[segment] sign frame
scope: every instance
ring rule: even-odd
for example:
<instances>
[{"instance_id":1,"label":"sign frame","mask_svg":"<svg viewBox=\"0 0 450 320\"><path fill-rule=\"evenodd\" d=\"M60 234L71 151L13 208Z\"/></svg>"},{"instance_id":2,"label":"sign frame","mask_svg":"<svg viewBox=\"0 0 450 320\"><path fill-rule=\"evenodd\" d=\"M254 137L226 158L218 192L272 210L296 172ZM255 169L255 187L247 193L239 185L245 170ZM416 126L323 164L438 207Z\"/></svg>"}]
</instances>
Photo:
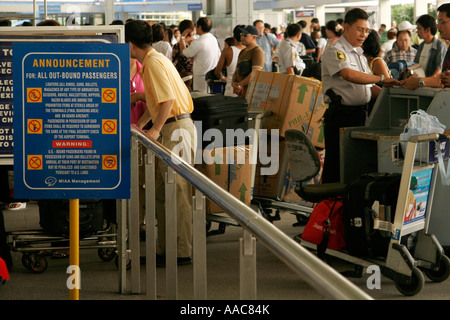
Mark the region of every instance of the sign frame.
<instances>
[{"instance_id":1,"label":"sign frame","mask_svg":"<svg viewBox=\"0 0 450 320\"><path fill-rule=\"evenodd\" d=\"M116 128L106 133L120 135L122 139L118 149L122 154L117 157L116 167L103 168L106 169L120 169L120 173L117 182L114 186L109 185L97 184L94 188L91 184L81 187L76 187L69 185L65 188L49 186L45 188L39 187L34 187L30 188L26 183L26 176L27 165L23 159L27 158L26 150L14 150L15 156L21 155L22 161L16 158L15 165L15 195L20 197L32 199L71 199L76 198L87 199L91 198L114 199L127 199L130 197L129 170L129 130L129 112L118 111L123 119L115 119ZM125 70L129 63L129 47L122 44L115 44L116 48L123 45L120 50L122 56L117 58L121 66L117 66L120 70L121 76L117 79L121 87L119 96L115 96L113 100L104 102L113 102L120 105L119 110L129 110L125 105L129 106L129 95L127 89L129 86L129 81ZM103 53L97 53L89 52L87 48L93 45L92 43L72 43L65 39L65 44L57 43L33 44L29 46L35 48L49 46L80 48L76 53L78 54L84 50L86 56L90 56L98 54L105 54L109 55L108 51L115 45L108 44L96 44L96 48L102 47ZM25 136L28 130L34 133L42 129L43 125L39 126L39 122L35 119L28 119L22 118L20 123L21 131L15 133ZM14 91L21 95L21 103L25 104L25 97L24 92L27 88L17 88L17 84L18 71L14 63L14 76L16 87ZM21 140L23 143L23 149L27 149L24 136ZM47 53L54 57L55 52L47 49ZM17 123L18 119L14 116L14 127L18 127ZM20 110L21 118L25 115L26 110ZM38 95L31 95L37 99L36 102L40 101ZM107 128L112 128L112 121ZM19 75L22 77L21 82L24 82L23 75ZM32 162L37 166L38 161ZM21 169L17 166L20 161ZM123 118L125 113L128 117ZM16 94L14 100L18 99ZM97 170L102 170L102 166ZM46 169L40 167L36 169ZM100 119L100 125L103 125Z\"/></svg>"}]
</instances>

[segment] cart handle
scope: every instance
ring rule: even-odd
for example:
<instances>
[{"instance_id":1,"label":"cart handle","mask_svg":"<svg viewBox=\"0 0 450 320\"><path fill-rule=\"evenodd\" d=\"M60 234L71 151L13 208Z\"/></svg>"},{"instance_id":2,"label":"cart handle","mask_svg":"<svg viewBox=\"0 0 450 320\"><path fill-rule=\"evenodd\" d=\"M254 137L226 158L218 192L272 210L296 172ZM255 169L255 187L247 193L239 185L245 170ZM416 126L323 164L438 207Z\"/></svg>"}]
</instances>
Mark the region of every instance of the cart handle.
<instances>
[{"instance_id":1,"label":"cart handle","mask_svg":"<svg viewBox=\"0 0 450 320\"><path fill-rule=\"evenodd\" d=\"M428 134L414 135L409 138L408 141L409 142L416 142L414 143L420 142L438 140L440 137L441 136L437 133L430 133ZM444 136L446 137L445 134Z\"/></svg>"}]
</instances>

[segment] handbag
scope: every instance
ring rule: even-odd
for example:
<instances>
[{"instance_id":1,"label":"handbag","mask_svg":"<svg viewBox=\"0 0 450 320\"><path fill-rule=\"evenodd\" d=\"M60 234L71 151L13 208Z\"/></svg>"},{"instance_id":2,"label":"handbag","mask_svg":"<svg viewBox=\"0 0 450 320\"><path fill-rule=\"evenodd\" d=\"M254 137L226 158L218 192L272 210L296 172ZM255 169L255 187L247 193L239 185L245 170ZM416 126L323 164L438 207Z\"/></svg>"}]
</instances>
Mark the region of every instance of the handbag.
<instances>
[{"instance_id":1,"label":"handbag","mask_svg":"<svg viewBox=\"0 0 450 320\"><path fill-rule=\"evenodd\" d=\"M238 70L238 74L243 77L245 77L249 75L252 71L252 61L250 60L244 60L240 62L239 61Z\"/></svg>"},{"instance_id":2,"label":"handbag","mask_svg":"<svg viewBox=\"0 0 450 320\"><path fill-rule=\"evenodd\" d=\"M319 202L312 212L301 236L302 239L317 245L317 253L319 258L322 258L327 248L335 250L343 250L345 247L344 231L343 212L343 199L339 197L335 199L326 199Z\"/></svg>"},{"instance_id":3,"label":"handbag","mask_svg":"<svg viewBox=\"0 0 450 320\"><path fill-rule=\"evenodd\" d=\"M404 80L412 76L417 77L426 77L425 72L421 65L417 63L416 63L409 66L408 66L404 69L403 70L400 75L399 80Z\"/></svg>"},{"instance_id":4,"label":"handbag","mask_svg":"<svg viewBox=\"0 0 450 320\"><path fill-rule=\"evenodd\" d=\"M220 79L216 76L215 72L215 68L207 72L205 76L205 80L208 82L219 81ZM222 75L225 77L227 77L227 72L226 68L225 68L221 70Z\"/></svg>"}]
</instances>

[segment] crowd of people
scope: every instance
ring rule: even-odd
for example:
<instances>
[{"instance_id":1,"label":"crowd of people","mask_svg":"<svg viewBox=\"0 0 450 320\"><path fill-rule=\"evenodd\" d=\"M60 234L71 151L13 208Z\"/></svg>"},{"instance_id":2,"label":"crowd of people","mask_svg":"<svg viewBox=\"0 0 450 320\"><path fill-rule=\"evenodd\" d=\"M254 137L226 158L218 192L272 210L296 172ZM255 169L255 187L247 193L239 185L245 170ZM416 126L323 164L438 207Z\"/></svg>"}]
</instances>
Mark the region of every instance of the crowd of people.
<instances>
[{"instance_id":1,"label":"crowd of people","mask_svg":"<svg viewBox=\"0 0 450 320\"><path fill-rule=\"evenodd\" d=\"M215 80L224 82L224 95L244 97L252 69L317 77L321 80L321 66L325 49L340 39L344 31L344 19L331 20L321 25L317 18L312 18L309 24L304 20L289 24L281 23L278 28L258 19L251 25L238 25L233 28L233 32L221 45L212 33L212 23L208 25L202 22L209 18L202 18L195 23L190 20L184 20L177 26L166 27L162 24L152 23L152 28L156 28L153 47L168 57L174 64L182 77L192 76L192 80L184 80L190 91L211 92L205 76L211 71ZM378 30L372 25L362 46L371 74L397 78L398 74L391 74L393 63L404 62L408 65L417 64L423 69L427 77L440 75L447 47L446 41L439 32L435 17L427 14L417 18L415 27L408 21L404 21L397 25L394 20L389 31L383 23ZM408 80L403 85L413 89L412 80ZM316 73L311 73L312 67L316 67Z\"/></svg>"}]
</instances>

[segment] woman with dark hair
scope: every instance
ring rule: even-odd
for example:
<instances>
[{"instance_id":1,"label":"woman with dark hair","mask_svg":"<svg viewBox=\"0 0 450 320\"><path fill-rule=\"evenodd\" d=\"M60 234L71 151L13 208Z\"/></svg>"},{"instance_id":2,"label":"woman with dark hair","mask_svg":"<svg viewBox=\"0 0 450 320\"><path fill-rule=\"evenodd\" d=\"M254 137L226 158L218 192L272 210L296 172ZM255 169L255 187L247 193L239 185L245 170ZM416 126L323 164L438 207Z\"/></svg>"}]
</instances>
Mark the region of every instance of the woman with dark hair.
<instances>
[{"instance_id":1,"label":"woman with dark hair","mask_svg":"<svg viewBox=\"0 0 450 320\"><path fill-rule=\"evenodd\" d=\"M235 71L238 58L240 51L246 47L241 43L241 32L239 28L246 27L243 25L237 25L233 30L234 45L229 43L225 39L225 43L229 44L223 49L217 65L215 71L215 76L222 81L227 83L225 89L224 95L231 96L238 96L233 93L233 89L231 85L231 81L233 77ZM226 78L222 73L222 69L226 68L227 72Z\"/></svg>"},{"instance_id":2,"label":"woman with dark hair","mask_svg":"<svg viewBox=\"0 0 450 320\"><path fill-rule=\"evenodd\" d=\"M157 51L161 53L167 57L168 59L172 61L172 47L168 41L165 41L165 33L166 31L164 25L160 24L154 24L153 26L152 24L153 40L152 47Z\"/></svg>"},{"instance_id":3,"label":"woman with dark hair","mask_svg":"<svg viewBox=\"0 0 450 320\"><path fill-rule=\"evenodd\" d=\"M182 78L187 77L185 76L193 75L193 58L188 58L181 53L180 46L180 41L173 46L172 55L172 60L177 70ZM195 33L195 26L192 20L184 20L180 22L178 27L180 34L187 33L186 38L191 38ZM185 83L189 90L192 91L192 86L193 80L191 79L189 80L185 80ZM186 46L189 46L190 42L186 40Z\"/></svg>"},{"instance_id":4,"label":"woman with dark hair","mask_svg":"<svg viewBox=\"0 0 450 320\"><path fill-rule=\"evenodd\" d=\"M47 19L45 20L44 20L36 24L36 26L61 26L61 24L55 20Z\"/></svg>"},{"instance_id":5,"label":"woman with dark hair","mask_svg":"<svg viewBox=\"0 0 450 320\"><path fill-rule=\"evenodd\" d=\"M230 47L235 45L236 42L234 38L233 37L229 37L225 39L224 42L225 47L223 48L227 47Z\"/></svg>"},{"instance_id":6,"label":"woman with dark hair","mask_svg":"<svg viewBox=\"0 0 450 320\"><path fill-rule=\"evenodd\" d=\"M326 34L328 39L328 43L327 45L328 47L331 43L332 44L338 40L342 34L343 30L343 28L337 21L331 20L332 21L328 21L326 25Z\"/></svg>"},{"instance_id":7,"label":"woman with dark hair","mask_svg":"<svg viewBox=\"0 0 450 320\"><path fill-rule=\"evenodd\" d=\"M381 43L379 35L377 31L372 29L369 33L367 37L362 46L362 48L367 59L369 67L374 75L384 75L385 78L390 78L391 76L390 72L385 61L379 56L381 48Z\"/></svg>"}]
</instances>

